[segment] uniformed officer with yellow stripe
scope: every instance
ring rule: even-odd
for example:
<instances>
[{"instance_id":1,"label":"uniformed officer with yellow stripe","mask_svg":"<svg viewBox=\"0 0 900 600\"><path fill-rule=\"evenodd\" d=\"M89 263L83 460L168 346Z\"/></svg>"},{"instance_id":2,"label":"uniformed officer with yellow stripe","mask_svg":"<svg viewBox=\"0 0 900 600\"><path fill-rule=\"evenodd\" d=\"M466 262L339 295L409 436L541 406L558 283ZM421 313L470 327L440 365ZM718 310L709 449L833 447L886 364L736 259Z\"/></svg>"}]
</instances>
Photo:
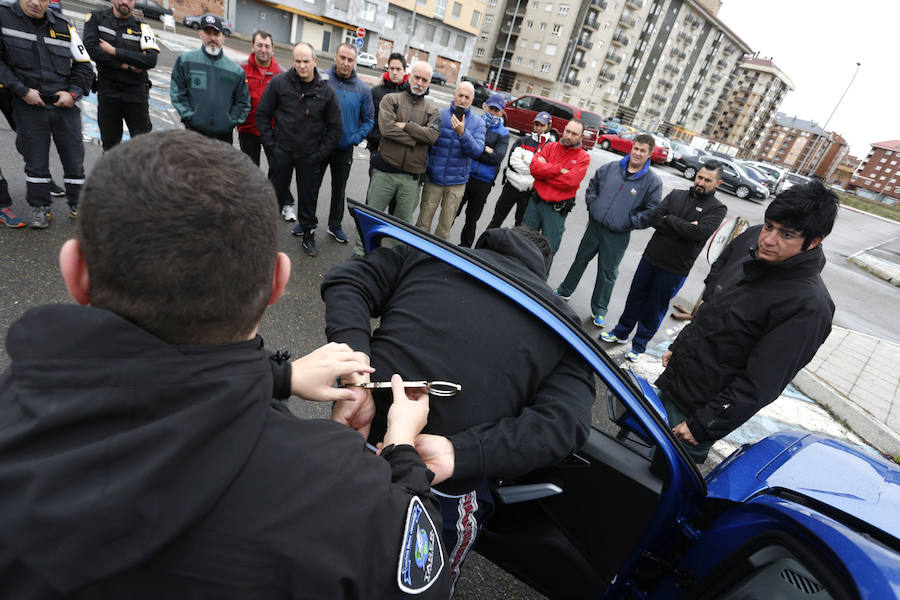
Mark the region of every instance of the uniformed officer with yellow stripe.
<instances>
[{"instance_id":1,"label":"uniformed officer with yellow stripe","mask_svg":"<svg viewBox=\"0 0 900 600\"><path fill-rule=\"evenodd\" d=\"M30 225L35 228L45 228L49 225L51 201L50 196L49 146L52 134L63 165L65 186L70 218L77 218L79 196L84 180L84 149L82 140L80 110L74 103L89 91L93 76L89 57L76 30L64 16L48 10L49 0L18 0L14 3L0 5L0 82L13 92L13 114L17 127L16 148L24 158L27 188L26 199L32 210Z\"/></svg>"},{"instance_id":2,"label":"uniformed officer with yellow stripe","mask_svg":"<svg viewBox=\"0 0 900 600\"><path fill-rule=\"evenodd\" d=\"M133 12L135 0L113 0L111 7L98 9L89 14L84 25L84 43L87 51L98 67L98 123L104 150L108 150L121 141L124 119L131 137L151 131L152 127L149 116L148 93L151 86L147 71L156 66L159 49L155 36L150 26L137 18Z\"/></svg>"}]
</instances>

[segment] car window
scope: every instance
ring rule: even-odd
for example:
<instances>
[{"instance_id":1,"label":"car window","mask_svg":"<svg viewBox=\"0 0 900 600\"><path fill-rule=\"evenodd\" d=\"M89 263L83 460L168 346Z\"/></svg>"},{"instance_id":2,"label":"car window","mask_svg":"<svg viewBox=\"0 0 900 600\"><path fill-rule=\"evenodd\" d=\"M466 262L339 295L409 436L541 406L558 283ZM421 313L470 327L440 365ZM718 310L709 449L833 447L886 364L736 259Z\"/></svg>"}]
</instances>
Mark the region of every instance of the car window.
<instances>
[{"instance_id":1,"label":"car window","mask_svg":"<svg viewBox=\"0 0 900 600\"><path fill-rule=\"evenodd\" d=\"M552 116L568 120L572 118L572 111L565 107L552 102L547 101L538 97L535 101L535 106L534 110L539 111L545 111L551 114Z\"/></svg>"},{"instance_id":2,"label":"car window","mask_svg":"<svg viewBox=\"0 0 900 600\"><path fill-rule=\"evenodd\" d=\"M792 173L788 173L785 177L789 181L794 184L801 184L806 183L811 180L803 176Z\"/></svg>"},{"instance_id":3,"label":"car window","mask_svg":"<svg viewBox=\"0 0 900 600\"><path fill-rule=\"evenodd\" d=\"M580 118L584 124L585 128L598 129L600 126L602 119L598 114L589 112L587 111L583 111Z\"/></svg>"},{"instance_id":4,"label":"car window","mask_svg":"<svg viewBox=\"0 0 900 600\"><path fill-rule=\"evenodd\" d=\"M728 175L734 177L738 175L737 171L729 164L724 162L720 164L722 164L723 172Z\"/></svg>"},{"instance_id":5,"label":"car window","mask_svg":"<svg viewBox=\"0 0 900 600\"><path fill-rule=\"evenodd\" d=\"M535 98L533 97L527 96L518 99L512 104L515 108L531 110L534 104Z\"/></svg>"}]
</instances>

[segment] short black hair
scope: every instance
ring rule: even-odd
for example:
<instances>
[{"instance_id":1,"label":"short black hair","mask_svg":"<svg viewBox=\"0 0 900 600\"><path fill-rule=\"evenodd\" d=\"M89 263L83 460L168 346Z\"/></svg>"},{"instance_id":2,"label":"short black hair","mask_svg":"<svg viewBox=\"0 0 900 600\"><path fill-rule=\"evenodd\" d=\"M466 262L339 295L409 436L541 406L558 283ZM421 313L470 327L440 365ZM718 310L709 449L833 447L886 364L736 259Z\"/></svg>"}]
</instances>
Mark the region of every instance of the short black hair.
<instances>
[{"instance_id":1,"label":"short black hair","mask_svg":"<svg viewBox=\"0 0 900 600\"><path fill-rule=\"evenodd\" d=\"M264 39L268 39L274 43L273 37L268 31L260 29L256 29L253 33L251 37L251 45L255 43L255 38L260 37Z\"/></svg>"},{"instance_id":2,"label":"short black hair","mask_svg":"<svg viewBox=\"0 0 900 600\"><path fill-rule=\"evenodd\" d=\"M405 57L401 53L397 52L392 52L389 56L386 64L390 64L391 61L397 60L401 61L401 62L405 70L407 65Z\"/></svg>"},{"instance_id":3,"label":"short black hair","mask_svg":"<svg viewBox=\"0 0 900 600\"><path fill-rule=\"evenodd\" d=\"M653 136L647 133L643 133L635 137L634 144L640 143L649 146L651 152L655 149L655 140Z\"/></svg>"},{"instance_id":4,"label":"short black hair","mask_svg":"<svg viewBox=\"0 0 900 600\"><path fill-rule=\"evenodd\" d=\"M84 185L76 234L88 268L91 305L112 311L171 344L221 344L247 339L261 319L271 293L277 250L277 200L265 175L246 155L229 145L191 131L177 130L141 135L103 154Z\"/></svg>"},{"instance_id":5,"label":"short black hair","mask_svg":"<svg viewBox=\"0 0 900 600\"><path fill-rule=\"evenodd\" d=\"M512 228L513 231L521 235L533 243L540 252L545 264L545 270L549 270L553 255L553 252L549 240L536 229L522 225Z\"/></svg>"},{"instance_id":6,"label":"short black hair","mask_svg":"<svg viewBox=\"0 0 900 600\"><path fill-rule=\"evenodd\" d=\"M765 210L765 219L773 221L781 225L801 232L804 237L803 251L807 250L815 238L829 235L835 222L840 204L837 194L833 190L826 188L820 181L814 181L801 185L795 185L777 195Z\"/></svg>"},{"instance_id":7,"label":"short black hair","mask_svg":"<svg viewBox=\"0 0 900 600\"><path fill-rule=\"evenodd\" d=\"M723 168L722 163L716 160L709 160L700 164L700 169L705 169L716 172L715 173L717 181L722 179Z\"/></svg>"},{"instance_id":8,"label":"short black hair","mask_svg":"<svg viewBox=\"0 0 900 600\"><path fill-rule=\"evenodd\" d=\"M358 53L357 48L356 46L346 42L341 42L338 46L335 51L335 55L342 48L346 48L352 50L355 57Z\"/></svg>"},{"instance_id":9,"label":"short black hair","mask_svg":"<svg viewBox=\"0 0 900 600\"><path fill-rule=\"evenodd\" d=\"M582 131L582 135L583 133L585 128L585 124L582 120L577 118L573 118L568 121L568 123L575 123L581 126Z\"/></svg>"}]
</instances>

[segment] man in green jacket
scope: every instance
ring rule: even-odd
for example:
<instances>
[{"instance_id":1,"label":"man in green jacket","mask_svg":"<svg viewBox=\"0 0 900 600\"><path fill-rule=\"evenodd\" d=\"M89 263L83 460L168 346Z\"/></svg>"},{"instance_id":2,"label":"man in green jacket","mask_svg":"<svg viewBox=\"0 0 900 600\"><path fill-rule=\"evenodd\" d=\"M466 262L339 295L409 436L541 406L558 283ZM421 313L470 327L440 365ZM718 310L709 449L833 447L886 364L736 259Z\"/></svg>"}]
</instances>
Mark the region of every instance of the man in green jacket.
<instances>
[{"instance_id":1,"label":"man in green jacket","mask_svg":"<svg viewBox=\"0 0 900 600\"><path fill-rule=\"evenodd\" d=\"M234 127L245 121L250 109L250 97L245 73L239 65L224 54L224 22L221 17L206 13L201 19L201 28L199 32L203 47L178 56L173 68L170 88L171 102L178 112L186 128L232 144Z\"/></svg>"}]
</instances>

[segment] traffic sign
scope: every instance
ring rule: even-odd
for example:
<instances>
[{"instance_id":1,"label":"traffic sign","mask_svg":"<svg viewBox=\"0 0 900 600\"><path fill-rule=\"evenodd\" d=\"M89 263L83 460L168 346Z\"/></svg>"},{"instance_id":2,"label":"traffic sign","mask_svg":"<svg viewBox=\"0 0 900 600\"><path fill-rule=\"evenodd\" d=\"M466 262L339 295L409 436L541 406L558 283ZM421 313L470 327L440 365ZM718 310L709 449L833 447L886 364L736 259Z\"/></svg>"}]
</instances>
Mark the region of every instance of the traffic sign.
<instances>
[{"instance_id":1,"label":"traffic sign","mask_svg":"<svg viewBox=\"0 0 900 600\"><path fill-rule=\"evenodd\" d=\"M364 43L364 38L360 37L359 37L355 39L354 44L357 48L362 48L362 47Z\"/></svg>"},{"instance_id":2,"label":"traffic sign","mask_svg":"<svg viewBox=\"0 0 900 600\"><path fill-rule=\"evenodd\" d=\"M358 27L356 31L356 33L357 37L361 38L365 37L366 33L366 30L362 27Z\"/></svg>"}]
</instances>

